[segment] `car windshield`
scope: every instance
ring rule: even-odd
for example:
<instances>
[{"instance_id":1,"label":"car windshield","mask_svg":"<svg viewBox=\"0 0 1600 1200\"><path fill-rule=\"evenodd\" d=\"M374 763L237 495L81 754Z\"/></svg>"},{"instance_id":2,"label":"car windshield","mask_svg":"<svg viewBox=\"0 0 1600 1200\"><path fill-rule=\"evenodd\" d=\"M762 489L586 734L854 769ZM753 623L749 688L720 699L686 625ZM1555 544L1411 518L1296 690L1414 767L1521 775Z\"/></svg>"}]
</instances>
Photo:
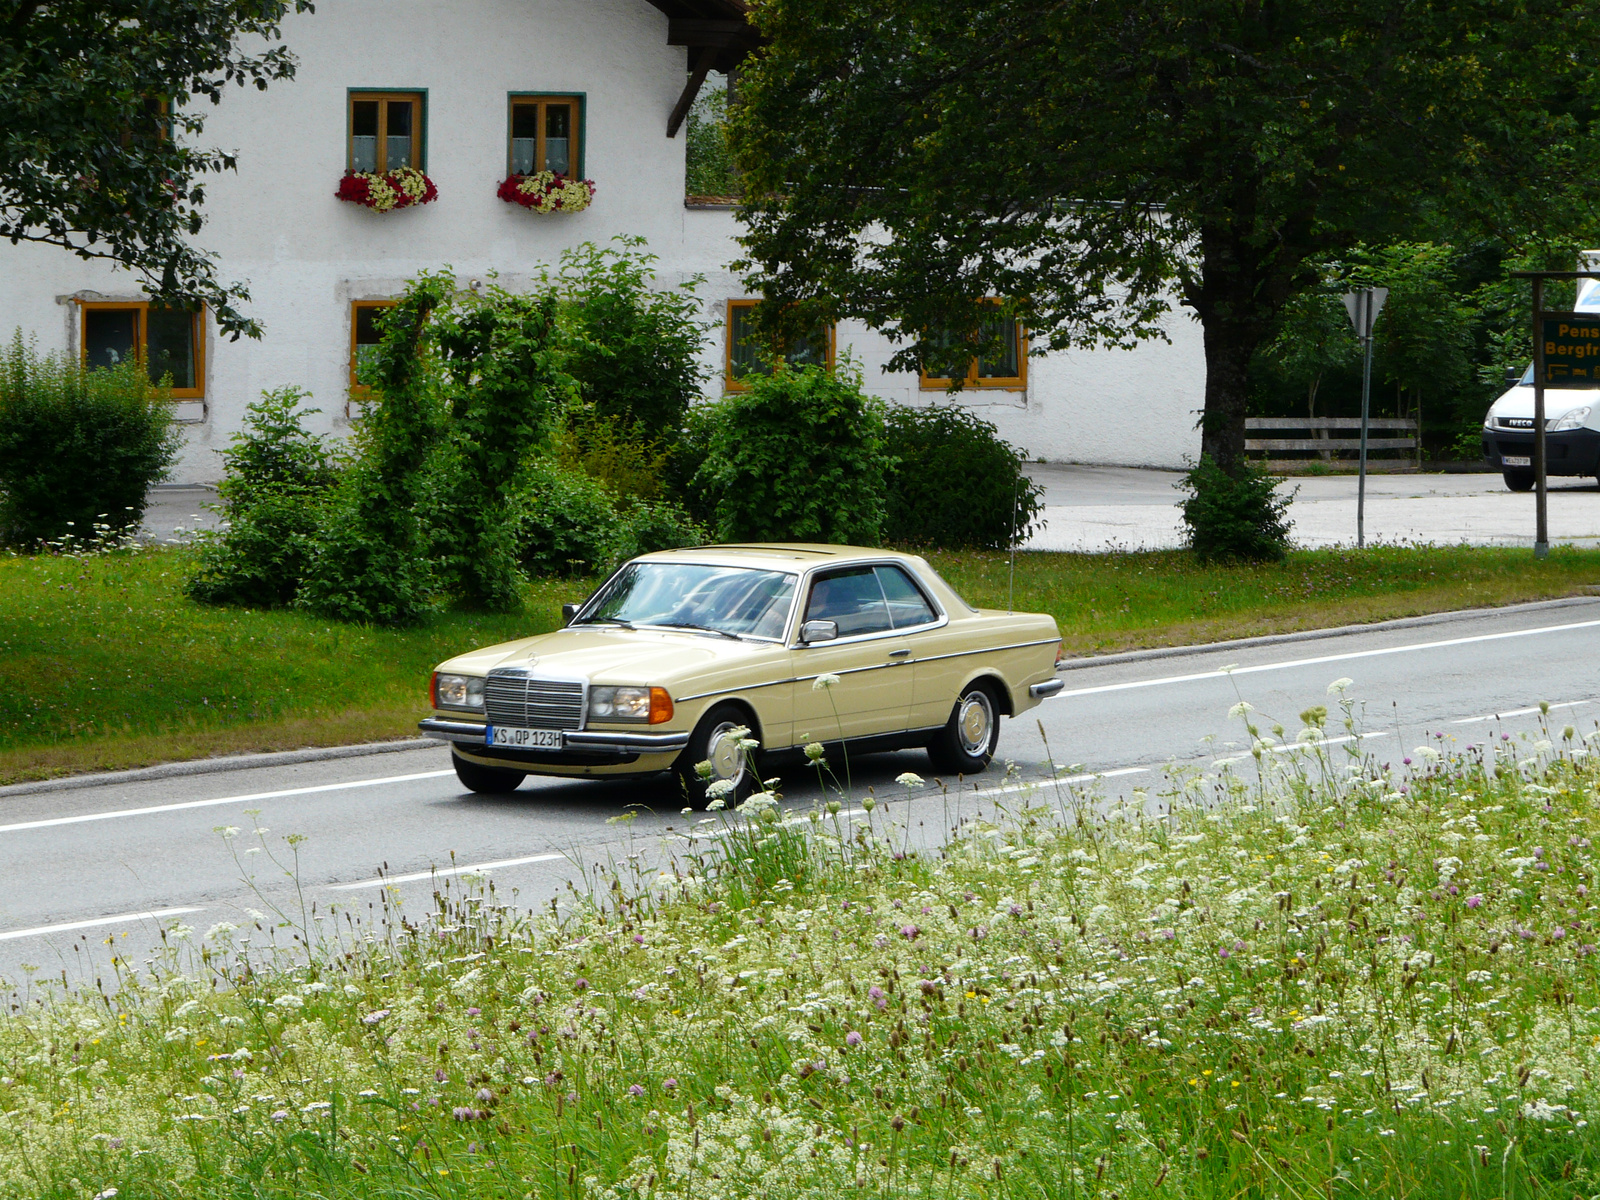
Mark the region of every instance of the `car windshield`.
<instances>
[{"instance_id":1,"label":"car windshield","mask_svg":"<svg viewBox=\"0 0 1600 1200\"><path fill-rule=\"evenodd\" d=\"M623 623L636 626L670 626L706 630L724 634L782 640L798 577L792 574L748 568L672 562L634 562L617 574L584 610L580 618L583 623Z\"/></svg>"}]
</instances>

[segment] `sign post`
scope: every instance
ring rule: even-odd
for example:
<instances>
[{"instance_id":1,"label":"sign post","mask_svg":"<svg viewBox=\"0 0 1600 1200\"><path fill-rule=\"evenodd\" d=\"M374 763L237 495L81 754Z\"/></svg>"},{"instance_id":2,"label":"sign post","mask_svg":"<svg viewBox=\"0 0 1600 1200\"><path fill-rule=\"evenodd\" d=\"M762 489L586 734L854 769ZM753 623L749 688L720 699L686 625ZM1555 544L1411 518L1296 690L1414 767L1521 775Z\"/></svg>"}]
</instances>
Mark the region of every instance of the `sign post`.
<instances>
[{"instance_id":1,"label":"sign post","mask_svg":"<svg viewBox=\"0 0 1600 1200\"><path fill-rule=\"evenodd\" d=\"M1370 288L1365 290L1344 294L1343 301L1363 349L1363 373L1358 476L1358 501L1357 520L1358 548L1364 547L1364 502L1369 423L1372 356L1372 329L1389 293L1387 288Z\"/></svg>"},{"instance_id":2,"label":"sign post","mask_svg":"<svg viewBox=\"0 0 1600 1200\"><path fill-rule=\"evenodd\" d=\"M1545 389L1593 388L1600 384L1600 312L1582 313L1566 311L1545 312L1543 308L1544 283L1546 279L1600 279L1600 272L1516 272L1511 273L1513 278L1530 278L1532 286L1532 318L1534 407L1532 461L1536 492L1536 523L1535 558L1547 557L1549 549L1548 527Z\"/></svg>"}]
</instances>

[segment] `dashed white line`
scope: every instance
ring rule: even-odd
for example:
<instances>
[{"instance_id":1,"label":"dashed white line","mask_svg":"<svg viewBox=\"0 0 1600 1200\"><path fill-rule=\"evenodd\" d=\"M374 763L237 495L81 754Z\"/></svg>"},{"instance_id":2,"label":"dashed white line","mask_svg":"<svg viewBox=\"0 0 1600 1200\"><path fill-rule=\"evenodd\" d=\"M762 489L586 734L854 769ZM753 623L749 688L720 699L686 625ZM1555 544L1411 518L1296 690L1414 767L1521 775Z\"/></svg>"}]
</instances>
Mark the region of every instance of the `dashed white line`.
<instances>
[{"instance_id":1,"label":"dashed white line","mask_svg":"<svg viewBox=\"0 0 1600 1200\"><path fill-rule=\"evenodd\" d=\"M1461 724L1490 722L1509 717L1523 716L1541 712L1541 706L1535 706L1454 720L1452 724ZM1548 705L1549 710L1566 709L1588 704L1593 701L1587 699Z\"/></svg>"},{"instance_id":2,"label":"dashed white line","mask_svg":"<svg viewBox=\"0 0 1600 1200\"><path fill-rule=\"evenodd\" d=\"M1062 691L1056 694L1057 699L1090 695L1206 680L1215 681L1233 675L1244 675L1397 654L1597 627L1600 619L1581 622L1479 635L1271 663L1235 667L1228 671L1216 670L1184 675L1131 681Z\"/></svg>"},{"instance_id":3,"label":"dashed white line","mask_svg":"<svg viewBox=\"0 0 1600 1200\"><path fill-rule=\"evenodd\" d=\"M330 890L353 890L370 887L377 887L464 874L486 873L498 869L567 858L559 852L501 860L466 866L437 869L400 875L383 876L351 883L328 885Z\"/></svg>"},{"instance_id":4,"label":"dashed white line","mask_svg":"<svg viewBox=\"0 0 1600 1200\"><path fill-rule=\"evenodd\" d=\"M84 929L196 913L204 910L192 907L174 907L73 922L62 923L0 933L0 941L4 941L42 935L69 932Z\"/></svg>"},{"instance_id":5,"label":"dashed white line","mask_svg":"<svg viewBox=\"0 0 1600 1200\"><path fill-rule=\"evenodd\" d=\"M415 781L453 775L453 770L443 770L306 787L217 798L36 820L0 825L0 833L12 832L218 806Z\"/></svg>"}]
</instances>

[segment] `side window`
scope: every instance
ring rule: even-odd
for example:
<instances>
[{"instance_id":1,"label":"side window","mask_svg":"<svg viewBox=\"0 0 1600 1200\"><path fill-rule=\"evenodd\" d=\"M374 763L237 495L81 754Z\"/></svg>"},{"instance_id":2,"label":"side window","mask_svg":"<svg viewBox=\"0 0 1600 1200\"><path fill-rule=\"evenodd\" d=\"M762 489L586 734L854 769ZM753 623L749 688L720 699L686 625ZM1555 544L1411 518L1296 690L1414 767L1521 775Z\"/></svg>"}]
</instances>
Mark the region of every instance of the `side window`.
<instances>
[{"instance_id":1,"label":"side window","mask_svg":"<svg viewBox=\"0 0 1600 1200\"><path fill-rule=\"evenodd\" d=\"M902 629L929 624L937 620L937 615L921 591L901 568L890 566L879 566L874 569L885 596L894 629Z\"/></svg>"},{"instance_id":2,"label":"side window","mask_svg":"<svg viewBox=\"0 0 1600 1200\"><path fill-rule=\"evenodd\" d=\"M175 399L203 399L203 326L201 313L157 307L143 301L125 304L91 303L82 304L82 358L85 368L110 367L130 359L142 362L153 383L169 382Z\"/></svg>"},{"instance_id":3,"label":"side window","mask_svg":"<svg viewBox=\"0 0 1600 1200\"><path fill-rule=\"evenodd\" d=\"M836 622L840 638L889 631L893 627L883 591L872 566L847 569L821 577L813 582L804 620L830 620Z\"/></svg>"},{"instance_id":4,"label":"side window","mask_svg":"<svg viewBox=\"0 0 1600 1200\"><path fill-rule=\"evenodd\" d=\"M581 175L578 149L580 142L581 98L577 96L546 97L519 96L514 93L510 99L510 123L509 165L511 174L524 176L547 170L573 179Z\"/></svg>"},{"instance_id":5,"label":"side window","mask_svg":"<svg viewBox=\"0 0 1600 1200\"><path fill-rule=\"evenodd\" d=\"M755 335L752 319L758 300L733 300L728 302L727 351L725 366L725 388L733 392L749 387L745 381L749 376L770 374L771 368ZM829 326L820 326L796 335L783 345L782 359L792 366L821 366L831 370L834 364L835 350L834 330Z\"/></svg>"}]
</instances>

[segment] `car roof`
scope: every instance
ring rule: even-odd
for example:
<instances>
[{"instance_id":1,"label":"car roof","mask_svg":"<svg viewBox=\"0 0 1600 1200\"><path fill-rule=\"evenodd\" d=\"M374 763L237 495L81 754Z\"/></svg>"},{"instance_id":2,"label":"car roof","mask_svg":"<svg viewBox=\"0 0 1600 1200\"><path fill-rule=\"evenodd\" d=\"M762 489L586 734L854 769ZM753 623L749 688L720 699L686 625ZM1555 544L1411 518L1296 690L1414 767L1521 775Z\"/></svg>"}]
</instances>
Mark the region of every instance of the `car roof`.
<instances>
[{"instance_id":1,"label":"car roof","mask_svg":"<svg viewBox=\"0 0 1600 1200\"><path fill-rule=\"evenodd\" d=\"M852 561L891 559L909 562L911 556L883 549L852 546L803 543L741 543L671 549L640 556L636 561L691 561L723 565L736 565L793 571L828 564L846 564Z\"/></svg>"}]
</instances>

